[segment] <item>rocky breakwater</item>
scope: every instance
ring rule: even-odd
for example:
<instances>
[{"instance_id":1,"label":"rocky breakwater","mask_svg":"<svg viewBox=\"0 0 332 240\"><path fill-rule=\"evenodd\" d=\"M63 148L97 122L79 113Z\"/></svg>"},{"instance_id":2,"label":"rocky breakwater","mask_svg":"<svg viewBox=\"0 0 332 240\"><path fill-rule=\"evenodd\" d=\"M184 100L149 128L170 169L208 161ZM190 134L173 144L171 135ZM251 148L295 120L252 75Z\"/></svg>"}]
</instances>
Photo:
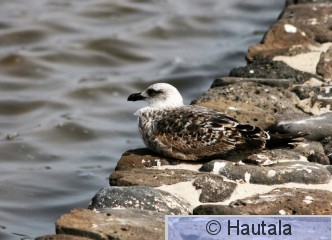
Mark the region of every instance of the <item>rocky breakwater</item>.
<instances>
[{"instance_id":1,"label":"rocky breakwater","mask_svg":"<svg viewBox=\"0 0 332 240\"><path fill-rule=\"evenodd\" d=\"M268 148L250 156L236 160L222 159L200 162L181 161L160 156L145 148L127 151L120 159L115 170L109 177L110 187L101 189L93 198L88 209L75 209L61 217L56 223L57 235L45 236L38 239L164 239L164 216L172 214L200 214L204 215L213 214L270 214L275 215L332 214L332 86L332 19L330 15L332 4L327 1L293 1L289 0L279 19L266 33L261 43L250 47L247 54L248 65L231 70L229 76L216 79L209 90L191 103L229 114L241 122L257 126L273 133L291 134L301 132L310 133L300 141L288 146L280 147L278 142L271 143Z\"/></svg>"}]
</instances>

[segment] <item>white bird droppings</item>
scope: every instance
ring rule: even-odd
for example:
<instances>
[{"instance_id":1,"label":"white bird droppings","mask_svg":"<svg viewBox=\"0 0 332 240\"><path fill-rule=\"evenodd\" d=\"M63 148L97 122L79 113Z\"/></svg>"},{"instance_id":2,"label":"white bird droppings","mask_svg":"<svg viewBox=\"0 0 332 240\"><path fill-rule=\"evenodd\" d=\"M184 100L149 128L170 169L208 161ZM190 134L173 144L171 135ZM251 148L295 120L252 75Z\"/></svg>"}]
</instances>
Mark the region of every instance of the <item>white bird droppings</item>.
<instances>
[{"instance_id":1,"label":"white bird droppings","mask_svg":"<svg viewBox=\"0 0 332 240\"><path fill-rule=\"evenodd\" d=\"M279 209L279 214L282 215L286 215L286 211L282 209L280 211Z\"/></svg>"},{"instance_id":2,"label":"white bird droppings","mask_svg":"<svg viewBox=\"0 0 332 240\"><path fill-rule=\"evenodd\" d=\"M303 202L305 202L307 204L311 204L313 202L310 200L303 200Z\"/></svg>"},{"instance_id":3,"label":"white bird droppings","mask_svg":"<svg viewBox=\"0 0 332 240\"><path fill-rule=\"evenodd\" d=\"M237 108L233 106L229 106L228 109L231 110L237 110Z\"/></svg>"},{"instance_id":4,"label":"white bird droppings","mask_svg":"<svg viewBox=\"0 0 332 240\"><path fill-rule=\"evenodd\" d=\"M275 176L276 175L276 171L274 170L269 170L267 174L268 178L269 176L270 178Z\"/></svg>"},{"instance_id":5,"label":"white bird droppings","mask_svg":"<svg viewBox=\"0 0 332 240\"><path fill-rule=\"evenodd\" d=\"M284 30L289 33L296 33L297 32L297 28L293 25L289 24L285 24L284 26Z\"/></svg>"},{"instance_id":6,"label":"white bird droppings","mask_svg":"<svg viewBox=\"0 0 332 240\"><path fill-rule=\"evenodd\" d=\"M313 200L314 198L310 196L306 196L305 199L308 200Z\"/></svg>"},{"instance_id":7,"label":"white bird droppings","mask_svg":"<svg viewBox=\"0 0 332 240\"><path fill-rule=\"evenodd\" d=\"M214 166L213 169L213 173L219 173L220 169L224 168L226 164L227 163L221 162L222 163L218 162L215 162L213 166Z\"/></svg>"},{"instance_id":8,"label":"white bird droppings","mask_svg":"<svg viewBox=\"0 0 332 240\"><path fill-rule=\"evenodd\" d=\"M244 178L246 183L250 183L251 174L247 172L246 171Z\"/></svg>"},{"instance_id":9,"label":"white bird droppings","mask_svg":"<svg viewBox=\"0 0 332 240\"><path fill-rule=\"evenodd\" d=\"M304 202L307 204L311 204L314 199L314 198L310 196L306 196L303 201Z\"/></svg>"},{"instance_id":10,"label":"white bird droppings","mask_svg":"<svg viewBox=\"0 0 332 240\"><path fill-rule=\"evenodd\" d=\"M159 169L161 167L161 163L160 159L156 159L156 165Z\"/></svg>"}]
</instances>

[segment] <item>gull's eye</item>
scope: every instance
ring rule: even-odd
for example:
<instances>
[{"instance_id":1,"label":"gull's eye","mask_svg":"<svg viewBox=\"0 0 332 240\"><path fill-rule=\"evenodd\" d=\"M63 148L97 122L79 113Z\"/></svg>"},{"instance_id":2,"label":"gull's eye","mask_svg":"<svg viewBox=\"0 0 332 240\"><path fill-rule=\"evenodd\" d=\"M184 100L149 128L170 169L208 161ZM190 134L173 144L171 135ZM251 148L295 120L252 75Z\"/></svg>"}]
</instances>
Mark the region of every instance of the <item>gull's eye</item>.
<instances>
[{"instance_id":1,"label":"gull's eye","mask_svg":"<svg viewBox=\"0 0 332 240\"><path fill-rule=\"evenodd\" d=\"M149 96L149 97L153 97L158 94L162 92L160 91L158 91L153 89L149 89L148 88L147 93Z\"/></svg>"}]
</instances>

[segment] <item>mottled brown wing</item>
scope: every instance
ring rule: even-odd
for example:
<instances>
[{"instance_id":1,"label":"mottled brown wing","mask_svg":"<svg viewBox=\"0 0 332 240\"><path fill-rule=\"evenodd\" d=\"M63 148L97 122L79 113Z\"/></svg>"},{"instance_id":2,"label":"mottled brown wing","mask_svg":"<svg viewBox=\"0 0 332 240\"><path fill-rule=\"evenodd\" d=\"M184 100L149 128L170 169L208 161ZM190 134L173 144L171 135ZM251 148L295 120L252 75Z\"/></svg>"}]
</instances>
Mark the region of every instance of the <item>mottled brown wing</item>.
<instances>
[{"instance_id":1,"label":"mottled brown wing","mask_svg":"<svg viewBox=\"0 0 332 240\"><path fill-rule=\"evenodd\" d=\"M235 148L239 144L244 144L245 140L241 133L236 127L238 124L236 120L218 112L210 111L204 108L200 108L188 106L184 109L179 109L179 111L170 111L169 113L165 112L165 116L155 123L154 136L155 134L155 143L159 148L163 154L169 155L174 154L174 157L180 158L195 159L206 158L227 153ZM175 113L177 117L173 117Z\"/></svg>"}]
</instances>

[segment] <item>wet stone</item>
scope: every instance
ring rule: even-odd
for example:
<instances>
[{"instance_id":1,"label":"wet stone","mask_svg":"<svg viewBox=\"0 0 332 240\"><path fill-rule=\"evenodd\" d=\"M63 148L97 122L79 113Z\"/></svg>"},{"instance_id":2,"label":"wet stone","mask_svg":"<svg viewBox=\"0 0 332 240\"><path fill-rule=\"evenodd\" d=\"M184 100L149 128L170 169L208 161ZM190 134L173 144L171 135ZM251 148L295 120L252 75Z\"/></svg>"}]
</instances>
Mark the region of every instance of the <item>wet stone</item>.
<instances>
[{"instance_id":1,"label":"wet stone","mask_svg":"<svg viewBox=\"0 0 332 240\"><path fill-rule=\"evenodd\" d=\"M155 211L160 212L171 215L178 214L188 214L191 212L190 205L185 201L180 199L165 191L160 190L149 187L141 186L134 186L130 187L110 187L101 189L93 198L88 208L95 210L106 208L127 208L147 210Z\"/></svg>"},{"instance_id":2,"label":"wet stone","mask_svg":"<svg viewBox=\"0 0 332 240\"><path fill-rule=\"evenodd\" d=\"M302 113L295 105L298 100L299 100L295 94L285 89L273 87L251 82L242 82L236 84L212 88L191 103L200 105L205 104L205 105L209 102L226 101L230 101L253 105L253 106L245 112L245 117L255 119L255 113L251 110L255 109L252 107L260 108L259 114L263 110L267 117L256 121L259 122L264 121L268 126L274 117L290 113ZM235 116L235 118L241 122L239 118ZM246 104L241 107L245 109ZM232 103L231 105L227 107L233 107ZM227 112L232 113L229 109Z\"/></svg>"},{"instance_id":3,"label":"wet stone","mask_svg":"<svg viewBox=\"0 0 332 240\"><path fill-rule=\"evenodd\" d=\"M142 148L140 149L130 150L126 152L122 155L120 160L119 160L115 169L116 171L119 170L128 170L134 168L148 168L156 166L171 165L175 165L179 163L179 161L174 159L164 157L155 153L150 150L146 148Z\"/></svg>"},{"instance_id":4,"label":"wet stone","mask_svg":"<svg viewBox=\"0 0 332 240\"><path fill-rule=\"evenodd\" d=\"M211 174L209 175L202 175L196 178L193 184L196 188L197 189L201 189L202 193L200 194L199 201L204 203L211 202L220 202L224 200L229 198L235 189L237 185L236 183L224 181L222 177L215 175Z\"/></svg>"},{"instance_id":5,"label":"wet stone","mask_svg":"<svg viewBox=\"0 0 332 240\"><path fill-rule=\"evenodd\" d=\"M218 173L219 174L226 177L231 180L244 181L248 183L269 185L293 182L297 183L318 184L327 183L330 179L331 175L325 167L319 164L300 161L286 162L275 163L274 165L262 166L234 163L221 160L214 160L203 165L201 169L203 171Z\"/></svg>"},{"instance_id":6,"label":"wet stone","mask_svg":"<svg viewBox=\"0 0 332 240\"><path fill-rule=\"evenodd\" d=\"M230 77L254 78L280 79L294 79L298 83L303 83L311 78L316 76L313 74L297 70L292 68L282 61L277 61L265 60L263 61L256 61L247 65L242 67L234 68L230 73Z\"/></svg>"},{"instance_id":7,"label":"wet stone","mask_svg":"<svg viewBox=\"0 0 332 240\"><path fill-rule=\"evenodd\" d=\"M85 209L73 209L70 213L62 215L60 219L56 223L56 234L65 234L85 237L93 239L107 240L112 239L131 240L135 235L134 239L141 240L163 240L165 235L164 230L164 213L160 213L153 211L134 209L105 209L101 211L93 211Z\"/></svg>"},{"instance_id":8,"label":"wet stone","mask_svg":"<svg viewBox=\"0 0 332 240\"><path fill-rule=\"evenodd\" d=\"M117 171L113 172L110 176L109 180L111 186L136 186L138 185L143 186L158 187L164 185L170 185L175 184L181 182L190 181L201 173L193 171L182 169L166 169L162 170L154 169L130 169L132 170Z\"/></svg>"},{"instance_id":9,"label":"wet stone","mask_svg":"<svg viewBox=\"0 0 332 240\"><path fill-rule=\"evenodd\" d=\"M303 118L299 118L295 120L283 121L279 121L276 125L276 131L280 132L281 133L293 133L304 132L309 133L311 134L305 137L305 138L310 140L319 141L327 137L332 136L332 113L326 113L319 116L315 116Z\"/></svg>"},{"instance_id":10,"label":"wet stone","mask_svg":"<svg viewBox=\"0 0 332 240\"><path fill-rule=\"evenodd\" d=\"M249 215L332 215L332 192L323 190L306 189L296 188L277 188L265 194L261 194L246 198L237 200L227 205L202 205L197 207L193 210L194 215L243 215L241 214Z\"/></svg>"}]
</instances>

